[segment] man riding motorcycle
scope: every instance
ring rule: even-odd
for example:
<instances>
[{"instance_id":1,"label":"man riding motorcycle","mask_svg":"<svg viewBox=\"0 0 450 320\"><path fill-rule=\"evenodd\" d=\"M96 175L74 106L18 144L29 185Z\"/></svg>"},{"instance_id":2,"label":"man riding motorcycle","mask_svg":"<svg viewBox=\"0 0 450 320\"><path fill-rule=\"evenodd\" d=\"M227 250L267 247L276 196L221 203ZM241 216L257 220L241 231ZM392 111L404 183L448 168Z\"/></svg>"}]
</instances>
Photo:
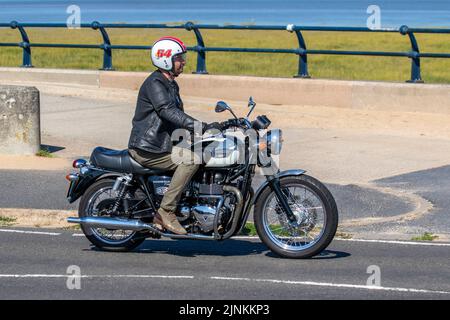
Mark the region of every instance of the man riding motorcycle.
<instances>
[{"instance_id":1,"label":"man riding motorcycle","mask_svg":"<svg viewBox=\"0 0 450 320\"><path fill-rule=\"evenodd\" d=\"M196 119L184 113L183 104L179 94L179 88L175 78L181 74L186 63L186 47L180 39L173 37L162 37L154 43L151 53L151 59L154 66L158 68L144 82L139 91L135 113L132 123L132 129L128 145L129 153L137 162L146 167L165 170L174 170L171 182L162 200L160 207L154 219L155 223L176 234L186 234L186 231L178 221L175 214L176 208L184 189L198 169L199 165L194 163L192 155L190 162L174 162L172 155L172 144L171 133L177 129L185 129L193 133ZM201 123L202 132L211 129L221 129L221 125L216 122L209 124Z\"/></svg>"}]
</instances>

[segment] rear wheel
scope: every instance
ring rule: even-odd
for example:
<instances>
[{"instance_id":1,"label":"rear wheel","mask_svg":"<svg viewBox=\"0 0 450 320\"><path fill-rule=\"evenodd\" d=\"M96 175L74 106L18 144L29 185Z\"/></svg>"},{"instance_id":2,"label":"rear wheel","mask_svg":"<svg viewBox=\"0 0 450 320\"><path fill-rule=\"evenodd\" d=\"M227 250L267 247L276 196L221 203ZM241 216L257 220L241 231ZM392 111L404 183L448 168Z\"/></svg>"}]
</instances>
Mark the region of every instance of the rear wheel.
<instances>
[{"instance_id":1,"label":"rear wheel","mask_svg":"<svg viewBox=\"0 0 450 320\"><path fill-rule=\"evenodd\" d=\"M334 198L326 187L319 181L307 175L285 177L280 179L281 188L287 199L290 207L296 219L296 223L290 222L279 204L276 195L269 186L264 190L255 205L254 218L256 229L261 240L274 252L283 257L294 258L309 258L318 254L326 248L334 237L338 223L338 211Z\"/></svg>"},{"instance_id":2,"label":"rear wheel","mask_svg":"<svg viewBox=\"0 0 450 320\"><path fill-rule=\"evenodd\" d=\"M82 231L92 244L101 249L109 251L129 251L139 246L145 239L144 233L129 230L98 228L85 226L81 225ZM115 202L117 196L117 192L113 191L114 180L110 179L103 179L94 183L87 189L80 202L79 209L79 217L110 217L112 208Z\"/></svg>"}]
</instances>

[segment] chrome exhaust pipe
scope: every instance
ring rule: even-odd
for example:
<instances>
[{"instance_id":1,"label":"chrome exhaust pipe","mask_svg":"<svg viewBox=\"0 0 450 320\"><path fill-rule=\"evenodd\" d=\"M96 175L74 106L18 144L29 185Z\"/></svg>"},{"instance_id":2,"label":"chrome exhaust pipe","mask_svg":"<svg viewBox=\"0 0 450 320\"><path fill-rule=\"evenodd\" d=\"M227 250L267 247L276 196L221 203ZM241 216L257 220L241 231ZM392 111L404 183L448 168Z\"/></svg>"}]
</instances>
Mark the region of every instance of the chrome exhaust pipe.
<instances>
[{"instance_id":1,"label":"chrome exhaust pipe","mask_svg":"<svg viewBox=\"0 0 450 320\"><path fill-rule=\"evenodd\" d=\"M229 238L234 235L234 233L237 227L237 225L240 220L242 214L244 203L243 196L239 189L235 187L227 185L226 184L223 188L224 191L231 192L235 194L237 201L237 203L234 212L236 216L233 219L232 225L230 229L230 230L220 237L221 241Z\"/></svg>"},{"instance_id":2,"label":"chrome exhaust pipe","mask_svg":"<svg viewBox=\"0 0 450 320\"><path fill-rule=\"evenodd\" d=\"M199 240L214 240L214 237L210 236L198 235L191 234L183 235L179 235L170 233L166 233L162 232L153 226L145 223L139 220L126 219L114 218L92 217L85 217L81 218L69 217L66 222L72 223L76 223L81 224L84 226L96 228L117 229L137 231L150 230L162 236L174 239Z\"/></svg>"},{"instance_id":3,"label":"chrome exhaust pipe","mask_svg":"<svg viewBox=\"0 0 450 320\"><path fill-rule=\"evenodd\" d=\"M79 218L69 217L66 222L73 223L78 223L84 226L96 228L117 229L138 231L145 230L157 230L150 225L138 220L125 219L115 218L93 217L85 217Z\"/></svg>"}]
</instances>

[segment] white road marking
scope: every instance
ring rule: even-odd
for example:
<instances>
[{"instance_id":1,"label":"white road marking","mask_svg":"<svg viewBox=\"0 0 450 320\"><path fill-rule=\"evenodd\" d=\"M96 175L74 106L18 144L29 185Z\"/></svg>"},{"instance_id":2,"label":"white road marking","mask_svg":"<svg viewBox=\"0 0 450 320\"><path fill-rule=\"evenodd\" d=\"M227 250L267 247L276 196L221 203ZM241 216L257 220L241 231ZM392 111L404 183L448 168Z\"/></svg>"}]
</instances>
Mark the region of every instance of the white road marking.
<instances>
[{"instance_id":1,"label":"white road marking","mask_svg":"<svg viewBox=\"0 0 450 320\"><path fill-rule=\"evenodd\" d=\"M398 292L417 293L444 294L450 295L450 292L444 291L439 291L423 289L392 287L357 285L321 282L288 280L266 279L257 279L238 277L226 277L214 276L206 278L212 280L240 281L253 282L261 282L277 284L303 285L308 286L332 287L339 288L360 289L369 290L392 291ZM79 277L84 279L105 278L128 278L143 279L147 278L152 279L156 278L163 279L195 279L195 276L185 275L80 275ZM73 277L73 275L63 274L0 274L0 278L64 278Z\"/></svg>"},{"instance_id":2,"label":"white road marking","mask_svg":"<svg viewBox=\"0 0 450 320\"><path fill-rule=\"evenodd\" d=\"M79 278L151 278L174 279L194 279L194 276L182 276L160 275L80 275ZM61 278L74 277L73 275L65 274L8 274L0 274L0 278Z\"/></svg>"},{"instance_id":3,"label":"white road marking","mask_svg":"<svg viewBox=\"0 0 450 320\"><path fill-rule=\"evenodd\" d=\"M387 240L365 239L352 239L335 238L334 241L362 242L373 243L380 243L393 244L406 245L429 246L435 246L450 247L450 243L425 242L420 242L397 240ZM62 234L60 233L44 232L32 231L16 230L12 229L0 229L0 232L5 232L27 234L32 234L45 235L58 236ZM257 240L260 238L256 236L235 236L230 239L253 240ZM83 237L86 236L82 233L75 233L71 235L74 237Z\"/></svg>"},{"instance_id":4,"label":"white road marking","mask_svg":"<svg viewBox=\"0 0 450 320\"><path fill-rule=\"evenodd\" d=\"M100 276L100 277L119 278L154 278L173 279L193 279L196 277L192 276L180 276L160 275L107 275L105 276ZM92 277L96 277L98 276L94 276Z\"/></svg>"},{"instance_id":5,"label":"white road marking","mask_svg":"<svg viewBox=\"0 0 450 320\"><path fill-rule=\"evenodd\" d=\"M44 235L48 235L57 236L62 234L60 233L42 232L34 231L15 230L11 229L0 229L0 232L18 233L25 234L33 234Z\"/></svg>"},{"instance_id":6,"label":"white road marking","mask_svg":"<svg viewBox=\"0 0 450 320\"><path fill-rule=\"evenodd\" d=\"M335 238L334 240L340 241L361 242L365 242L395 244L408 245L431 246L450 246L450 243L446 243L418 242L409 241L395 240L382 240L360 239L351 239ZM230 239L245 240L259 240L259 237L255 236L235 236ZM84 234L74 234L71 236L78 237L84 236Z\"/></svg>"},{"instance_id":7,"label":"white road marking","mask_svg":"<svg viewBox=\"0 0 450 320\"><path fill-rule=\"evenodd\" d=\"M62 278L70 276L71 275L67 275L48 274L25 274L21 275L17 274L0 274L0 278Z\"/></svg>"},{"instance_id":8,"label":"white road marking","mask_svg":"<svg viewBox=\"0 0 450 320\"><path fill-rule=\"evenodd\" d=\"M387 240L377 240L357 239L344 239L338 238L334 240L344 241L357 242L379 243L395 244L408 245L429 246L450 246L450 243L442 243L422 242L405 241Z\"/></svg>"},{"instance_id":9,"label":"white road marking","mask_svg":"<svg viewBox=\"0 0 450 320\"><path fill-rule=\"evenodd\" d=\"M210 279L217 280L238 281L261 282L288 284L304 285L309 286L335 287L340 288L363 289L368 290L375 290L394 291L399 292L422 293L445 294L450 294L450 292L442 291L427 290L423 289L405 288L374 286L359 285L345 284L329 283L306 281L278 280L272 279L258 279L244 278L222 277L210 277Z\"/></svg>"},{"instance_id":10,"label":"white road marking","mask_svg":"<svg viewBox=\"0 0 450 320\"><path fill-rule=\"evenodd\" d=\"M402 241L403 240L382 240L360 239L351 239L335 238L334 240L340 241L361 242L365 242L395 244L408 245L429 246L450 246L450 243L446 243L426 242ZM259 237L255 236L236 236L231 238L232 239L239 239L246 240L259 239Z\"/></svg>"}]
</instances>

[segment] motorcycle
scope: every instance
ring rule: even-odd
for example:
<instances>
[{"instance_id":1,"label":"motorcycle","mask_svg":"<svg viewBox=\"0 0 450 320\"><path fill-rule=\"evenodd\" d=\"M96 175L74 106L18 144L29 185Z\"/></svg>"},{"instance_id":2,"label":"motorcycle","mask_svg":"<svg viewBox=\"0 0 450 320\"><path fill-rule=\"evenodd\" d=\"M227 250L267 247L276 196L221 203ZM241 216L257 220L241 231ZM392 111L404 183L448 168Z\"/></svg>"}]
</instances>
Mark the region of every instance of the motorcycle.
<instances>
[{"instance_id":1,"label":"motorcycle","mask_svg":"<svg viewBox=\"0 0 450 320\"><path fill-rule=\"evenodd\" d=\"M268 248L281 257L294 258L310 258L322 252L330 243L335 235L338 223L338 212L335 200L326 186L300 169L280 171L272 160L280 155L282 146L282 131L278 129L267 130L272 122L264 115L257 116L253 121L248 120L256 105L251 96L248 105L250 110L245 118L238 118L225 102L218 101L215 112L229 111L234 117L222 123L223 131L195 141L190 146L201 150L206 155L205 160L184 191L176 213L178 220L188 233L184 236L158 229L152 220L171 181L172 172L143 167L130 156L127 149L119 151L100 147L94 148L89 161L78 159L73 162L73 167L79 170L65 177L70 181L67 197L70 204L80 198L78 217L71 217L66 221L80 224L83 233L92 244L101 249L111 251L129 251L139 246L147 238L159 238L207 240L221 241L239 235L245 226L252 208L254 224L259 238ZM261 169L266 179L255 192L252 185L256 167Z\"/></svg>"}]
</instances>

